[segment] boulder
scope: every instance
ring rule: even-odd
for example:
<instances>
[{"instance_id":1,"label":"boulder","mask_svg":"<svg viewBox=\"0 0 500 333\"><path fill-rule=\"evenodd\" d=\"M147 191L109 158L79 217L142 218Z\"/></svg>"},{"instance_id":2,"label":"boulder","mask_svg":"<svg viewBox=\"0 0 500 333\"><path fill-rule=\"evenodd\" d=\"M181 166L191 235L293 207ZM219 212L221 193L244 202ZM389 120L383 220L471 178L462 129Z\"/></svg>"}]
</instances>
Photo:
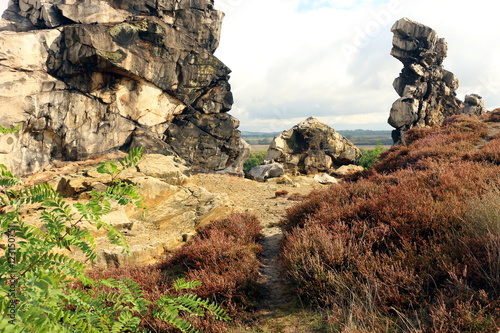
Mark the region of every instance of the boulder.
<instances>
[{"instance_id":1,"label":"boulder","mask_svg":"<svg viewBox=\"0 0 500 333\"><path fill-rule=\"evenodd\" d=\"M319 174L315 175L313 179L317 182L324 185L334 184L338 184L338 180L335 178L326 173L322 173L324 174Z\"/></svg>"},{"instance_id":2,"label":"boulder","mask_svg":"<svg viewBox=\"0 0 500 333\"><path fill-rule=\"evenodd\" d=\"M249 171L248 176L258 181L263 182L270 178L274 178L279 177L285 174L285 171L282 165L278 163L269 163L271 164L260 165L253 168Z\"/></svg>"},{"instance_id":3,"label":"boulder","mask_svg":"<svg viewBox=\"0 0 500 333\"><path fill-rule=\"evenodd\" d=\"M83 160L92 155L138 146L146 147L146 151L181 157L196 169L209 172L223 171L243 175L242 166L248 152L240 137L239 122L227 113L234 102L228 81L230 70L213 55L219 43L223 13L214 9L212 0L187 1L168 0L156 1L119 1L85 0L80 1L28 0L12 0L4 14L0 27L0 103L4 111L0 113L0 125L7 127L19 124L21 129L4 141L0 141L0 161L20 175L30 174L50 166L55 160L66 161Z\"/></svg>"},{"instance_id":4,"label":"boulder","mask_svg":"<svg viewBox=\"0 0 500 333\"><path fill-rule=\"evenodd\" d=\"M137 166L137 171L147 176L157 178L171 185L182 185L187 182L188 178L186 175L188 168L183 164L172 156L166 156L158 154L149 154L144 157Z\"/></svg>"},{"instance_id":5,"label":"boulder","mask_svg":"<svg viewBox=\"0 0 500 333\"><path fill-rule=\"evenodd\" d=\"M335 170L333 173L338 176L345 176L353 174L364 171L364 169L362 166L356 165L344 165Z\"/></svg>"},{"instance_id":6,"label":"boulder","mask_svg":"<svg viewBox=\"0 0 500 333\"><path fill-rule=\"evenodd\" d=\"M393 47L390 54L401 61L404 66L398 78L394 81L393 85L400 98L394 102L390 111L389 124L396 129L393 132L393 139L395 143L404 143L404 132L413 127L421 127L440 126L446 117L462 113L472 113L479 114L484 111L479 107L465 106L456 96L456 90L460 84L454 74L444 69L442 64L447 55L447 44L444 38L439 38L436 32L431 28L407 18L399 19L392 27L393 37Z\"/></svg>"},{"instance_id":7,"label":"boulder","mask_svg":"<svg viewBox=\"0 0 500 333\"><path fill-rule=\"evenodd\" d=\"M267 151L264 160L265 163L275 162L283 165L287 173L296 174L314 174L324 172L329 173L341 165L357 163L361 156L360 150L356 147L347 139L328 126L314 117L310 117L288 130L286 130L274 138Z\"/></svg>"},{"instance_id":8,"label":"boulder","mask_svg":"<svg viewBox=\"0 0 500 333\"><path fill-rule=\"evenodd\" d=\"M465 95L464 106L462 112L463 114L470 115L480 115L486 113L487 111L484 101L483 101L481 96L476 94Z\"/></svg>"}]
</instances>

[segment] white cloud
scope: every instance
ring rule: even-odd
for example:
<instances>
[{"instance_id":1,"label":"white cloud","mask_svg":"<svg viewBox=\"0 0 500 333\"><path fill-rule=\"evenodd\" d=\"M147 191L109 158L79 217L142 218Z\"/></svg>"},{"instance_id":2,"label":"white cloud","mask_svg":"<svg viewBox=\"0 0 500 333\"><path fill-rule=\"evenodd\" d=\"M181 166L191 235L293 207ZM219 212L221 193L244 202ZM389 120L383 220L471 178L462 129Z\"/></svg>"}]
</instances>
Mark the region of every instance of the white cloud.
<instances>
[{"instance_id":1,"label":"white cloud","mask_svg":"<svg viewBox=\"0 0 500 333\"><path fill-rule=\"evenodd\" d=\"M392 87L392 82L399 74L403 64L390 56L392 35L390 28L394 22L402 17L408 17L431 27L447 40L449 47L448 57L444 63L445 68L455 73L461 82L457 97L462 99L466 93L478 93L483 96L488 108L500 107L500 43L500 30L496 28L497 13L495 3L488 0L467 1L463 0L325 0L215 0L215 6L227 13L223 23L221 44L216 55L233 70L230 81L235 99L235 104L231 113L241 120L241 130L262 130L266 127L283 130L311 115L318 116L337 129L359 128L391 129L386 122L392 102L398 97ZM8 0L0 0L0 12L7 7Z\"/></svg>"},{"instance_id":2,"label":"white cloud","mask_svg":"<svg viewBox=\"0 0 500 333\"><path fill-rule=\"evenodd\" d=\"M278 127L282 130L310 115L325 119L336 129L354 128L391 129L386 122L392 102L398 97L392 87L392 82L399 74L403 64L390 56L392 34L389 29L395 21L405 16L430 26L449 42L449 55L444 64L445 68L455 73L462 83L457 96L462 99L466 93L480 93L489 108L500 106L500 64L497 59L500 49L496 44L500 36L500 31L494 28L496 16L492 3L485 0L471 1L433 0L422 0L418 2L406 0L251 0L216 0L216 6L231 4L225 7L226 17L223 26L221 44L216 55L233 70L231 81L235 98L233 114L240 119L242 130L259 130L265 127Z\"/></svg>"},{"instance_id":3,"label":"white cloud","mask_svg":"<svg viewBox=\"0 0 500 333\"><path fill-rule=\"evenodd\" d=\"M0 0L0 13L2 13L4 12L8 5L8 0ZM0 15L1 17L1 14Z\"/></svg>"}]
</instances>

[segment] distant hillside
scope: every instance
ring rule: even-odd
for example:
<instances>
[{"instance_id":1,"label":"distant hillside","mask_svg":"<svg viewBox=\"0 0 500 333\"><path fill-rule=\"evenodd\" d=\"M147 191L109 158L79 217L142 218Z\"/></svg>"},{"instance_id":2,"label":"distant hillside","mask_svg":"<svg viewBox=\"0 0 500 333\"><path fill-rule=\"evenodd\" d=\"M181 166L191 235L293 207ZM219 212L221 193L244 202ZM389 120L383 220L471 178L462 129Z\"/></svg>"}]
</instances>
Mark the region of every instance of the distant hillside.
<instances>
[{"instance_id":1,"label":"distant hillside","mask_svg":"<svg viewBox=\"0 0 500 333\"><path fill-rule=\"evenodd\" d=\"M356 145L375 145L379 142L385 145L392 145L391 131L387 130L369 130L357 129L355 130L339 130L338 132ZM241 136L245 140L252 145L266 145L270 144L273 138L282 132L258 132L242 131Z\"/></svg>"}]
</instances>

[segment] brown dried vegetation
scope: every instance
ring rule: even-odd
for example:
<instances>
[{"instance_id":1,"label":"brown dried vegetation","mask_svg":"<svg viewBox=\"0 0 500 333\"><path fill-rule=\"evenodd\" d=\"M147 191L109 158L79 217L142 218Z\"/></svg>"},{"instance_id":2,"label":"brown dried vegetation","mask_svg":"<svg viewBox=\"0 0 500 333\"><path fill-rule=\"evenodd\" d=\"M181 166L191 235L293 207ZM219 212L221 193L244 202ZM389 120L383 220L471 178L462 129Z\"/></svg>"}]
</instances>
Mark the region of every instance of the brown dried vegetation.
<instances>
[{"instance_id":1,"label":"brown dried vegetation","mask_svg":"<svg viewBox=\"0 0 500 333\"><path fill-rule=\"evenodd\" d=\"M211 224L199 230L197 235L187 244L162 263L152 266L126 267L102 271L92 271L89 275L94 278L113 278L117 279L130 278L139 284L143 289L145 298L151 301L155 301L165 294L175 295L176 291L172 287L173 280L183 277L188 281L201 281L202 285L194 290L180 291L186 293L194 293L203 298L208 298L216 302L229 312L230 316L237 322L242 318L241 313L253 306L252 302L256 295L258 274L261 265L258 256L262 250L261 246L257 243L261 236L262 225L254 215L235 213L226 218L215 221ZM204 332L223 332L227 330L228 324L216 320L209 315L205 317L190 317L186 318L198 329ZM144 327L154 332L178 332L174 328L156 319L151 314L143 318Z\"/></svg>"},{"instance_id":2,"label":"brown dried vegetation","mask_svg":"<svg viewBox=\"0 0 500 333\"><path fill-rule=\"evenodd\" d=\"M288 191L284 190L280 191L276 191L275 193L275 197L277 198L282 197L286 197L289 193Z\"/></svg>"},{"instance_id":3,"label":"brown dried vegetation","mask_svg":"<svg viewBox=\"0 0 500 333\"><path fill-rule=\"evenodd\" d=\"M301 300L311 305L325 308L333 331L344 332L497 332L500 326L500 175L499 159L500 145L498 138L485 143L489 127L477 119L456 115L447 120L444 127L436 129L413 129L408 134L409 146L398 146L385 153L372 172L360 179L311 193L308 199L288 210L283 226L286 232L282 253L282 263Z\"/></svg>"}]
</instances>

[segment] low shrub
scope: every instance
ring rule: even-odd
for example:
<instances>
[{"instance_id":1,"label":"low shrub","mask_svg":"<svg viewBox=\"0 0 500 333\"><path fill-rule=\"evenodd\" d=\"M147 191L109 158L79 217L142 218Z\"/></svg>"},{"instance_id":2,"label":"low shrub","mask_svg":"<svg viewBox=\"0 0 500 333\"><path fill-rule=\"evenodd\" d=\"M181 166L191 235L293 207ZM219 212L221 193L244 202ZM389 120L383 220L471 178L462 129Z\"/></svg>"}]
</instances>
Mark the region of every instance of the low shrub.
<instances>
[{"instance_id":1,"label":"low shrub","mask_svg":"<svg viewBox=\"0 0 500 333\"><path fill-rule=\"evenodd\" d=\"M266 151L261 151L259 152L251 152L249 157L245 162L243 168L245 173L247 173L253 168L256 166L261 165L263 161L266 154Z\"/></svg>"},{"instance_id":2,"label":"low shrub","mask_svg":"<svg viewBox=\"0 0 500 333\"><path fill-rule=\"evenodd\" d=\"M409 145L396 147L384 154L371 173L355 182L346 182L310 194L307 199L288 210L283 225L285 236L281 255L284 268L303 302L330 310L329 323L339 331L357 329L353 331L497 332L499 324L500 229L499 204L500 169L495 159L496 143L492 140L476 153L482 158L465 158L476 154L475 144L488 133L478 120L461 117L454 117L446 121L446 127L434 130L420 129L413 131Z\"/></svg>"},{"instance_id":3,"label":"low shrub","mask_svg":"<svg viewBox=\"0 0 500 333\"><path fill-rule=\"evenodd\" d=\"M381 153L385 151L386 150L380 142L378 143L377 143L376 147L370 150L365 150L367 149L360 148L362 154L360 159L359 164L360 165L367 169L371 168L378 160Z\"/></svg>"},{"instance_id":4,"label":"low shrub","mask_svg":"<svg viewBox=\"0 0 500 333\"><path fill-rule=\"evenodd\" d=\"M496 109L489 113L488 112L488 117L487 121L492 122L500 122L500 108L498 109Z\"/></svg>"},{"instance_id":5,"label":"low shrub","mask_svg":"<svg viewBox=\"0 0 500 333\"><path fill-rule=\"evenodd\" d=\"M467 155L475 152L476 145L488 135L488 126L479 120L471 117L463 116L454 116L447 119L442 127L436 128L413 128L407 132L406 137L407 144L394 146L388 151L381 153L380 158L383 162L374 164L374 168L377 172L382 173L392 172L399 169L410 168L419 170L429 168L429 163L442 161L446 163L452 163L464 159Z\"/></svg>"},{"instance_id":6,"label":"low shrub","mask_svg":"<svg viewBox=\"0 0 500 333\"><path fill-rule=\"evenodd\" d=\"M471 155L470 158L475 161L482 161L486 162L493 163L500 165L500 138L492 140L488 142L479 150Z\"/></svg>"},{"instance_id":7,"label":"low shrub","mask_svg":"<svg viewBox=\"0 0 500 333\"><path fill-rule=\"evenodd\" d=\"M256 242L262 237L261 232L262 226L254 215L237 213L231 215L227 218L219 220L199 230L199 234L189 243L174 253L172 257L163 262L160 267L172 280L180 275L185 276L186 280L202 282L203 287L196 291L200 297L212 299L229 311L230 315L234 317L243 311L253 307L253 300L257 295L259 271L261 265L258 257L262 251L262 247ZM205 332L221 332L223 326L213 326L214 323L201 323Z\"/></svg>"},{"instance_id":8,"label":"low shrub","mask_svg":"<svg viewBox=\"0 0 500 333\"><path fill-rule=\"evenodd\" d=\"M282 197L286 197L289 193L288 191L284 190L280 191L276 191L275 193L275 197L277 198Z\"/></svg>"},{"instance_id":9,"label":"low shrub","mask_svg":"<svg viewBox=\"0 0 500 333\"><path fill-rule=\"evenodd\" d=\"M208 299L215 302L229 312L230 318L243 317L243 311L253 306L252 302L257 292L257 279L259 275L260 263L258 256L262 250L261 246L257 244L261 237L262 226L256 217L252 215L235 213L226 218L217 220L198 230L198 234L186 245L173 253L171 257L157 265L118 268L114 269L90 271L89 276L96 278L108 278L121 279L130 278L143 288L144 297L150 301L155 301L166 295L174 297L188 293L192 293L204 299ZM204 332L225 332L228 328L227 323L219 321L207 312L206 316L183 316L188 321L197 329ZM151 312L144 316L144 323L142 328L156 332L177 332L174 328L154 317ZM183 290L177 291L172 287L174 282L179 278L183 278L188 282L200 281L202 285L192 290Z\"/></svg>"}]
</instances>

